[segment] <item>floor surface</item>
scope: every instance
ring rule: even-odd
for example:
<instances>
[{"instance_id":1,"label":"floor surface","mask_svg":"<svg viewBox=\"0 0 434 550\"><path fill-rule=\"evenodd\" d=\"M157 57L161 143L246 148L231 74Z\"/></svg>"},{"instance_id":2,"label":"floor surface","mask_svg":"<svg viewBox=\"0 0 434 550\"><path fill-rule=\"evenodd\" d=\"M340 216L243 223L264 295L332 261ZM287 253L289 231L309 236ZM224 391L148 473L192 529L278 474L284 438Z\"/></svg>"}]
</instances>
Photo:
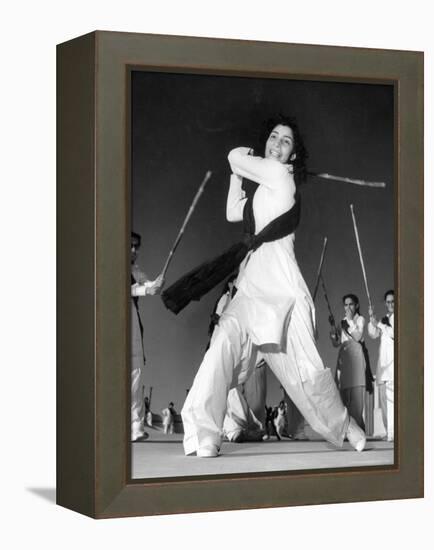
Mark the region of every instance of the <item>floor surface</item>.
<instances>
[{"instance_id":1,"label":"floor surface","mask_svg":"<svg viewBox=\"0 0 434 550\"><path fill-rule=\"evenodd\" d=\"M182 434L167 435L155 430L149 430L150 437L147 441L132 444L132 479L224 474L251 472L268 472L334 468L392 465L394 460L393 443L379 440L368 440L365 450L361 453L354 451L347 441L341 449L337 449L325 441L292 441L287 439L280 441L273 439L267 442L223 443L219 456L215 458L200 458L183 455Z\"/></svg>"}]
</instances>

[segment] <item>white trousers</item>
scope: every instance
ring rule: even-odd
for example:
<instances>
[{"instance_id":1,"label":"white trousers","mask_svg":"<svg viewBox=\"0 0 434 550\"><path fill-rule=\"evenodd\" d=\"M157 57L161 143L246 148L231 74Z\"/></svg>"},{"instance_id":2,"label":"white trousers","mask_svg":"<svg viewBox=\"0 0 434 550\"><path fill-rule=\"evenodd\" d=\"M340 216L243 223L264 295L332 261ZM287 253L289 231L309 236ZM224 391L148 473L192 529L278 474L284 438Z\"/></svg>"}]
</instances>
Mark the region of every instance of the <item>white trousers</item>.
<instances>
[{"instance_id":1,"label":"white trousers","mask_svg":"<svg viewBox=\"0 0 434 550\"><path fill-rule=\"evenodd\" d=\"M275 344L257 346L252 341L248 333L248 320L244 319L235 306L223 314L214 332L211 344L205 355L181 412L184 429L184 450L186 455L193 454L200 447L211 445L220 447L223 434L223 426L229 390L244 382L250 375L256 364L259 349L265 360L290 397L312 428L326 439L337 446L341 446L347 430L349 420L348 413L341 400L330 370L324 367L316 347L311 316L306 302L302 298L295 303L288 329L286 345L286 352L279 351Z\"/></svg>"},{"instance_id":2,"label":"white trousers","mask_svg":"<svg viewBox=\"0 0 434 550\"><path fill-rule=\"evenodd\" d=\"M172 419L172 421L168 420L169 421L163 421L163 429L165 434L173 434L174 432L174 423Z\"/></svg>"},{"instance_id":3,"label":"white trousers","mask_svg":"<svg viewBox=\"0 0 434 550\"><path fill-rule=\"evenodd\" d=\"M379 396L379 402L382 413L383 423L386 430L388 439L394 439L394 381L392 380L390 381L386 381L378 384Z\"/></svg>"},{"instance_id":4,"label":"white trousers","mask_svg":"<svg viewBox=\"0 0 434 550\"><path fill-rule=\"evenodd\" d=\"M139 437L143 436L145 432L144 423L144 397L143 393L144 387L144 370L140 363L140 360L135 361L132 357L131 386L131 438L133 441ZM141 362L143 363L143 358Z\"/></svg>"},{"instance_id":5,"label":"white trousers","mask_svg":"<svg viewBox=\"0 0 434 550\"><path fill-rule=\"evenodd\" d=\"M145 413L144 400L144 376L145 362L143 350L142 334L141 333L139 318L135 305L131 302L131 437L132 441L145 435L144 418Z\"/></svg>"},{"instance_id":6,"label":"white trousers","mask_svg":"<svg viewBox=\"0 0 434 550\"><path fill-rule=\"evenodd\" d=\"M227 402L227 408L225 418L224 416L223 431L225 436L229 441L233 441L241 435L243 441L260 441L265 433L264 425L255 415L240 388L232 388L229 392ZM252 373L250 380L254 375ZM265 403L263 408L265 409Z\"/></svg>"}]
</instances>

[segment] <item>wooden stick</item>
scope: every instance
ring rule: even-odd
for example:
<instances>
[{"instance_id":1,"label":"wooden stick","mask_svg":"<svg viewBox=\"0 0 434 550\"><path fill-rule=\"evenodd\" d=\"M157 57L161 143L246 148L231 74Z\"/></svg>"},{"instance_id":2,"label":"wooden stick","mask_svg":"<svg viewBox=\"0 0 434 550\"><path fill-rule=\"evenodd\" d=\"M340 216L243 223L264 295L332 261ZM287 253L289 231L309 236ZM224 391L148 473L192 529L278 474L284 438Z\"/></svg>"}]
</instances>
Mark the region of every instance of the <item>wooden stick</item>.
<instances>
[{"instance_id":1,"label":"wooden stick","mask_svg":"<svg viewBox=\"0 0 434 550\"><path fill-rule=\"evenodd\" d=\"M193 213L201 195L203 192L206 184L212 175L212 171L207 171L205 176L191 204L180 230L170 251L160 276L164 279L166 273L175 251L179 244L184 233L186 227Z\"/></svg>"},{"instance_id":2,"label":"wooden stick","mask_svg":"<svg viewBox=\"0 0 434 550\"><path fill-rule=\"evenodd\" d=\"M321 284L323 289L324 295L327 305L329 313L329 321L331 325L335 327L335 321L333 313L330 305L324 280L322 275L321 273L320 278Z\"/></svg>"},{"instance_id":3,"label":"wooden stick","mask_svg":"<svg viewBox=\"0 0 434 550\"><path fill-rule=\"evenodd\" d=\"M316 297L320 280L323 263L324 261L325 253L327 245L327 237L324 237L324 241L318 269L316 282L313 295L313 301L315 302Z\"/></svg>"},{"instance_id":4,"label":"wooden stick","mask_svg":"<svg viewBox=\"0 0 434 550\"><path fill-rule=\"evenodd\" d=\"M334 175L325 173L320 173L308 172L308 175L324 179L354 184L356 185L381 188L386 188L386 182L377 182L357 179L339 176Z\"/></svg>"},{"instance_id":5,"label":"wooden stick","mask_svg":"<svg viewBox=\"0 0 434 550\"><path fill-rule=\"evenodd\" d=\"M362 271L365 287L366 292L368 300L370 310L372 307L370 295L368 287L367 277L364 263L363 258L360 242L357 226L354 210L353 204L350 204L350 206L352 217L353 224L356 240L359 255Z\"/></svg>"}]
</instances>

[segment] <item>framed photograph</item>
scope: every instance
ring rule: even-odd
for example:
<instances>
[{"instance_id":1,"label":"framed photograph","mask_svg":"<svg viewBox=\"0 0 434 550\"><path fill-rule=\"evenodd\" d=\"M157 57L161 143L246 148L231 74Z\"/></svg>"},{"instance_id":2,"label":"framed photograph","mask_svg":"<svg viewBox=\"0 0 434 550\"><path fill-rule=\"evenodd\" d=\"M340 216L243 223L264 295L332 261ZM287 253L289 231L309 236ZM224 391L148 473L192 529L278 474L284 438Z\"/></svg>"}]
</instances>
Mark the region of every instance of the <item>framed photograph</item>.
<instances>
[{"instance_id":1,"label":"framed photograph","mask_svg":"<svg viewBox=\"0 0 434 550\"><path fill-rule=\"evenodd\" d=\"M423 493L423 53L105 32L96 32L58 45L58 504L96 518L420 497Z\"/></svg>"}]
</instances>

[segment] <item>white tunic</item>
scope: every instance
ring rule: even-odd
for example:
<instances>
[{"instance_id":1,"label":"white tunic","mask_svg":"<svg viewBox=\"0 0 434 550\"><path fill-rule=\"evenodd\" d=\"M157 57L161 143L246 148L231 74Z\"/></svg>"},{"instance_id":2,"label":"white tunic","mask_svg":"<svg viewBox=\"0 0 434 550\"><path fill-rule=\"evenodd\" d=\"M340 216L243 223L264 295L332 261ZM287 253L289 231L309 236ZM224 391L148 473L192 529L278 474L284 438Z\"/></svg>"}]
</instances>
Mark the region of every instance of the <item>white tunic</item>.
<instances>
[{"instance_id":1,"label":"white tunic","mask_svg":"<svg viewBox=\"0 0 434 550\"><path fill-rule=\"evenodd\" d=\"M317 350L314 335L314 306L308 289L301 274L294 255L294 234L275 241L262 244L256 251L249 253L241 266L236 284L238 291L222 315L214 332L210 347L207 351L182 409L184 429L184 450L187 455L212 444L216 448L220 447L229 389L247 381L257 362L257 353L261 352L265 360L297 407L315 431L336 445L341 446L348 426L348 413L341 400L330 370L325 368ZM232 150L228 157L233 172L227 203L227 217L229 221L241 221L246 200L241 188L242 178L246 177L259 184L252 204L256 224L255 233L259 232L271 221L291 208L295 201L295 183L290 168L275 160L248 156L248 147Z\"/></svg>"},{"instance_id":2,"label":"white tunic","mask_svg":"<svg viewBox=\"0 0 434 550\"><path fill-rule=\"evenodd\" d=\"M256 251L249 253L241 266L236 285L238 289L236 308L242 310L244 318L248 321L248 333L255 345L270 344L277 344L280 350L284 350L287 328L296 299L301 298L307 301L313 315L313 303L308 289L299 269L294 252L294 233L276 241L262 244ZM227 204L227 217L229 221L241 221L243 208L246 200L241 188L242 178L245 177L260 184L253 198L253 209L255 220L255 234L257 234L270 222L289 210L295 204L295 182L289 166L272 159L265 159L247 155L248 149L242 147L231 151L228 158L233 172ZM226 312L230 313L232 303Z\"/></svg>"},{"instance_id":3,"label":"white tunic","mask_svg":"<svg viewBox=\"0 0 434 550\"><path fill-rule=\"evenodd\" d=\"M355 314L353 319L344 318L343 321L347 321L349 326L347 331L341 330L341 343L349 341L364 342L363 335L365 325L365 321L364 317L356 313Z\"/></svg>"},{"instance_id":4,"label":"white tunic","mask_svg":"<svg viewBox=\"0 0 434 550\"><path fill-rule=\"evenodd\" d=\"M337 368L339 373L339 386L341 390L361 386L365 386L366 382L365 371L366 373L366 361L362 346L365 321L364 317L355 312L354 319L343 318L348 324L348 331L341 329L341 344L339 352Z\"/></svg>"},{"instance_id":5,"label":"white tunic","mask_svg":"<svg viewBox=\"0 0 434 550\"><path fill-rule=\"evenodd\" d=\"M392 381L394 378L394 313L389 316L390 326L379 321L376 328L370 321L368 325L368 334L374 339L381 337L379 353L376 376L377 383Z\"/></svg>"}]
</instances>

